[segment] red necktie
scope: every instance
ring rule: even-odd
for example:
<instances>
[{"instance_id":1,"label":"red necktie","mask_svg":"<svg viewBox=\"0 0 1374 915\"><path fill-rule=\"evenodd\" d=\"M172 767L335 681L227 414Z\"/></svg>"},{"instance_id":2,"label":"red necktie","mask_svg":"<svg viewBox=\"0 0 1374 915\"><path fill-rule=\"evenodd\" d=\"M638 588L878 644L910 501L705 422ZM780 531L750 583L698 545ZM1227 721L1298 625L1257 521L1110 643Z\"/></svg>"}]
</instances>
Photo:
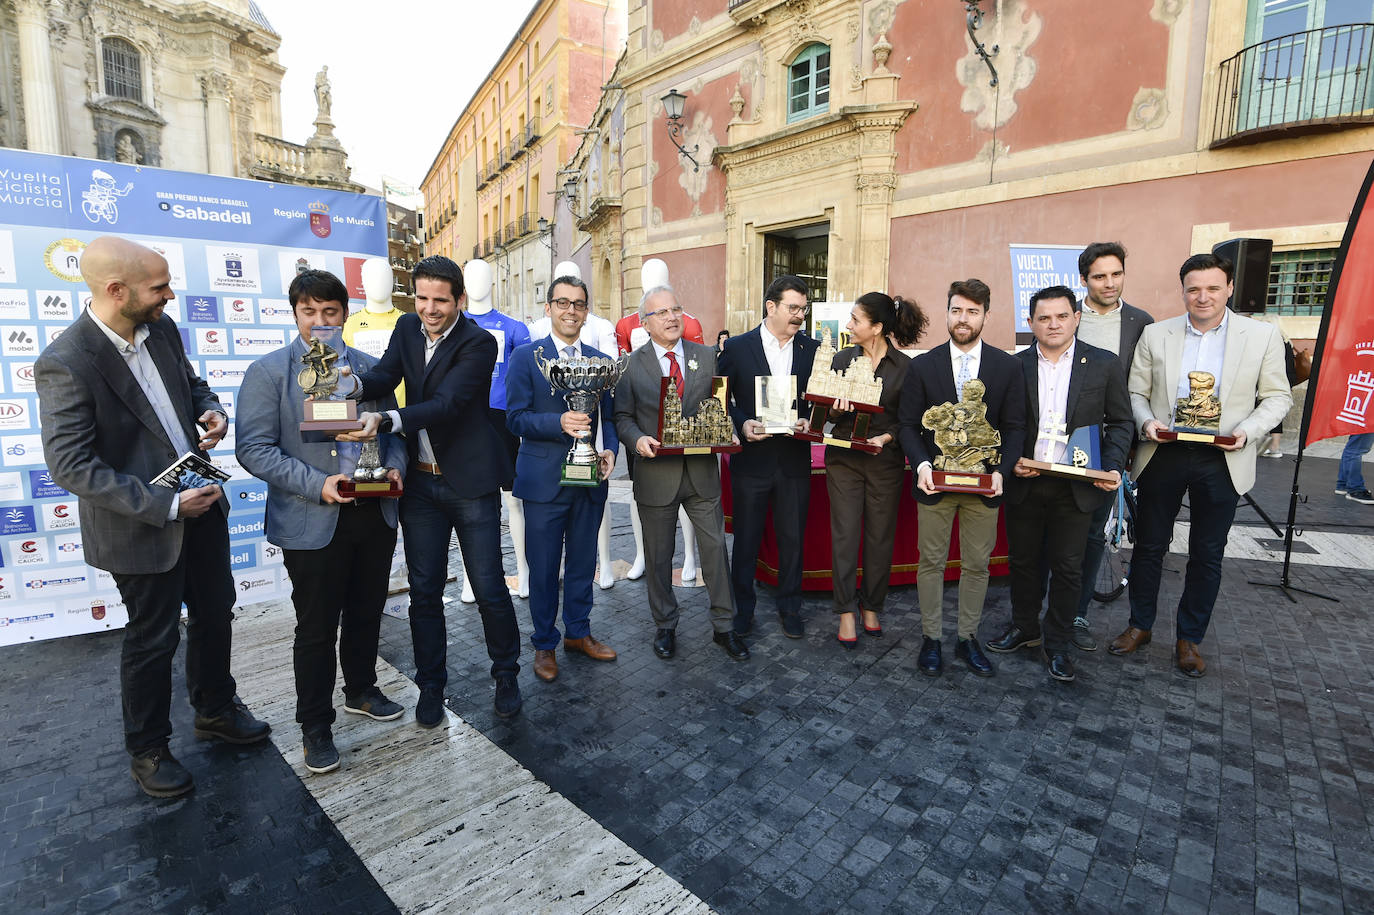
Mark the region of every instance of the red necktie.
<instances>
[{"instance_id":1,"label":"red necktie","mask_svg":"<svg viewBox=\"0 0 1374 915\"><path fill-rule=\"evenodd\" d=\"M676 384L678 396L681 397L684 390L684 379L674 351L667 351L665 355L669 361L669 375Z\"/></svg>"}]
</instances>

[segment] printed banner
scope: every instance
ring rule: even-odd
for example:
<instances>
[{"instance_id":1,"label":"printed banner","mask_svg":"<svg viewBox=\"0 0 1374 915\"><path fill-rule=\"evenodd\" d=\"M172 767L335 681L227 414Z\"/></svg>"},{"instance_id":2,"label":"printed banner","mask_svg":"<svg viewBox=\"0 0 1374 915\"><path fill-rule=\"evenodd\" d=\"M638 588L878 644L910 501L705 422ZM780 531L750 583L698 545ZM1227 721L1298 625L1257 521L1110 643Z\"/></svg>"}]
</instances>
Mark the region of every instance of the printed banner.
<instances>
[{"instance_id":1,"label":"printed banner","mask_svg":"<svg viewBox=\"0 0 1374 915\"><path fill-rule=\"evenodd\" d=\"M1009 247L1012 271L1016 334L1030 334L1029 313L1029 302L1031 295L1043 288L1056 285L1068 286L1081 303L1086 295L1086 288L1082 283L1078 268L1078 258L1086 245L1067 246L1061 245L1033 245L1011 244Z\"/></svg>"},{"instance_id":2,"label":"printed banner","mask_svg":"<svg viewBox=\"0 0 1374 915\"><path fill-rule=\"evenodd\" d=\"M254 359L286 343L296 331L285 291L298 270L319 267L346 278L363 258L387 254L385 204L377 197L0 149L0 645L121 627L128 618L110 574L85 566L75 497L54 484L44 466L32 369L35 357L77 317L90 299L80 275L81 252L94 237L115 233L158 250L169 262L175 298L165 310L177 322L190 363L218 394L230 417L230 432L210 456L232 479L224 486L230 503L231 564L241 605L290 593L279 550L262 537L266 484L249 477L233 457L235 398L245 369Z\"/></svg>"},{"instance_id":3,"label":"printed banner","mask_svg":"<svg viewBox=\"0 0 1374 915\"><path fill-rule=\"evenodd\" d=\"M1374 412L1370 403L1374 395L1374 308L1369 307L1374 298L1374 215L1370 215L1370 188L1374 178L1373 164L1358 196L1331 277L1309 381L1301 439L1304 447L1327 438L1374 431Z\"/></svg>"}]
</instances>

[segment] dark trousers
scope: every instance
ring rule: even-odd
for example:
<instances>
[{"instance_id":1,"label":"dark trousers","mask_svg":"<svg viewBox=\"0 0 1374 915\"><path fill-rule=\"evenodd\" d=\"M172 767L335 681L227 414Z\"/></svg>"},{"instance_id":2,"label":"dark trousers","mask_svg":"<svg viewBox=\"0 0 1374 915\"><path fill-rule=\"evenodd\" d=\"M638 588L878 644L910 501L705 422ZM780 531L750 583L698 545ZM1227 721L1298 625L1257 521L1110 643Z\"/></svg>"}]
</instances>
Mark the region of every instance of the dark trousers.
<instances>
[{"instance_id":1,"label":"dark trousers","mask_svg":"<svg viewBox=\"0 0 1374 915\"><path fill-rule=\"evenodd\" d=\"M677 496L668 505L654 506L636 502L642 528L646 569L645 579L649 606L657 629L676 629L681 611L672 584L672 571L679 507L685 511L697 536L698 551L707 591L713 630L718 633L728 631L735 616L724 531L723 512L719 495L704 496L696 490L690 474L682 472Z\"/></svg>"},{"instance_id":2,"label":"dark trousers","mask_svg":"<svg viewBox=\"0 0 1374 915\"><path fill-rule=\"evenodd\" d=\"M1190 507L1190 528L1184 588L1177 608L1176 638L1200 644L1206 633L1219 589L1224 550L1239 498L1232 484L1223 451L1206 444L1170 443L1159 446L1138 479L1135 543L1129 579L1130 626L1151 631L1155 622L1163 558L1172 540L1174 523L1186 492Z\"/></svg>"},{"instance_id":3,"label":"dark trousers","mask_svg":"<svg viewBox=\"0 0 1374 915\"><path fill-rule=\"evenodd\" d=\"M735 629L746 630L752 625L756 603L755 580L756 563L765 528L766 519L771 511L778 552L778 583L776 591L776 606L780 614L794 616L800 613L804 530L809 500L810 484L809 476L788 476L776 467L767 475L731 473L733 530L734 537L731 574L735 607Z\"/></svg>"},{"instance_id":4,"label":"dark trousers","mask_svg":"<svg viewBox=\"0 0 1374 915\"><path fill-rule=\"evenodd\" d=\"M875 455L831 447L826 449L827 490L829 495L832 550L832 587L835 612L882 611L888 590L901 491L904 481L904 468L900 452ZM861 547L862 551L862 586L857 583Z\"/></svg>"},{"instance_id":5,"label":"dark trousers","mask_svg":"<svg viewBox=\"0 0 1374 915\"><path fill-rule=\"evenodd\" d=\"M442 597L447 580L450 536L456 529L465 569L477 600L490 659L492 676L515 675L519 670L520 635L503 569L500 541L500 495L498 490L470 499L460 498L442 478L411 466L400 508L411 593L410 618L418 688L442 691L447 682L447 642L445 612Z\"/></svg>"},{"instance_id":6,"label":"dark trousers","mask_svg":"<svg viewBox=\"0 0 1374 915\"><path fill-rule=\"evenodd\" d=\"M1106 549L1106 523L1111 510L1116 503L1115 493L1112 498L1094 511L1089 525L1083 558L1081 586L1076 615L1086 619L1089 607L1094 598L1096 581Z\"/></svg>"},{"instance_id":7,"label":"dark trousers","mask_svg":"<svg viewBox=\"0 0 1374 915\"><path fill-rule=\"evenodd\" d=\"M1010 557L1009 562L1013 625L1028 634L1042 633L1047 651L1067 650L1072 644L1072 628L1080 594L1084 551L1092 514L1079 508L1071 488L1087 484L1046 477L1028 481L1025 499L1014 505L1007 503L1005 518ZM1045 566L1050 569L1049 599L1042 627L1040 617L1043 593L1042 570Z\"/></svg>"},{"instance_id":8,"label":"dark trousers","mask_svg":"<svg viewBox=\"0 0 1374 915\"><path fill-rule=\"evenodd\" d=\"M187 611L186 677L190 704L200 715L213 716L228 706L235 694L236 684L230 673L231 629L235 591L229 563L229 541L226 520L216 507L201 517L174 522L185 526L181 552L174 566L163 573L112 576L125 604L129 622L124 630L120 674L126 749L132 754L166 745L172 733L170 714L172 663L179 641L180 610L184 601Z\"/></svg>"},{"instance_id":9,"label":"dark trousers","mask_svg":"<svg viewBox=\"0 0 1374 915\"><path fill-rule=\"evenodd\" d=\"M550 502L524 501L526 528L526 556L530 570L530 588L529 607L533 628L531 643L536 650L554 650L560 645L561 637L556 625L559 606L559 574L560 558L564 562L563 593L564 634L568 638L584 638L590 634L589 618L593 602L592 584L595 570L598 533L605 504L603 492L590 488L569 486L561 488L557 498Z\"/></svg>"},{"instance_id":10,"label":"dark trousers","mask_svg":"<svg viewBox=\"0 0 1374 915\"><path fill-rule=\"evenodd\" d=\"M333 539L325 547L314 550L283 550L283 561L292 582L292 596L297 622L292 652L297 700L296 721L304 727L332 724L336 717L332 699L336 667L335 643L338 647L337 666L343 673L345 697L351 697L376 684L375 664L382 611L386 598L396 531L384 521L378 499L362 499L340 506Z\"/></svg>"}]
</instances>

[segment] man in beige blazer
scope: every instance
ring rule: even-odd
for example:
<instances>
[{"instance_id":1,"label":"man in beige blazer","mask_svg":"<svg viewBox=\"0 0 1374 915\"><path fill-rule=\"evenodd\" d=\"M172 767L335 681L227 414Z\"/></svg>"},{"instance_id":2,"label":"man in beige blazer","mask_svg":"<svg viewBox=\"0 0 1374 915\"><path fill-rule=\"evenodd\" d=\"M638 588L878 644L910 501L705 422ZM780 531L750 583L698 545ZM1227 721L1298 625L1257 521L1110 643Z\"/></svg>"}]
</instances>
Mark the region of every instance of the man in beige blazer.
<instances>
[{"instance_id":1,"label":"man in beige blazer","mask_svg":"<svg viewBox=\"0 0 1374 915\"><path fill-rule=\"evenodd\" d=\"M1131 612L1128 628L1108 646L1111 654L1126 655L1150 641L1156 613L1162 563L1184 495L1188 496L1190 511L1188 562L1176 620L1176 658L1179 669L1191 677L1203 676L1207 667L1197 648L1206 633L1220 585L1222 557L1240 495L1253 488L1257 445L1288 411L1292 400L1285 370L1283 343L1277 327L1231 312L1226 305L1232 293L1233 264L1210 253L1189 257L1179 270L1186 314L1147 326L1137 345L1129 380L1134 419L1142 438L1135 462L1138 485L1135 544L1129 586ZM1158 432L1171 428L1176 401L1189 393L1188 374L1194 371L1209 372L1217 379L1214 391L1221 400L1220 434L1236 436L1232 445L1161 441Z\"/></svg>"}]
</instances>

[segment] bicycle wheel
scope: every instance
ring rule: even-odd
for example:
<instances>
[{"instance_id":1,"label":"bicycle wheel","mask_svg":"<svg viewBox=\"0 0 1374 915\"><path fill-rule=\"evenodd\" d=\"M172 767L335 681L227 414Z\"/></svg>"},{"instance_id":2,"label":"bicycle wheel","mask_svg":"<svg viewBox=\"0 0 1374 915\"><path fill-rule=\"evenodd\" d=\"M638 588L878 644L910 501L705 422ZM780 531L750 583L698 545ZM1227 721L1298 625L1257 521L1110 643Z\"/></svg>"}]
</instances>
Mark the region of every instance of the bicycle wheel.
<instances>
[{"instance_id":1,"label":"bicycle wheel","mask_svg":"<svg viewBox=\"0 0 1374 915\"><path fill-rule=\"evenodd\" d=\"M1103 556L1094 585L1094 598L1101 603L1109 603L1121 596L1127 587L1129 575L1129 558L1120 551L1109 546Z\"/></svg>"}]
</instances>

